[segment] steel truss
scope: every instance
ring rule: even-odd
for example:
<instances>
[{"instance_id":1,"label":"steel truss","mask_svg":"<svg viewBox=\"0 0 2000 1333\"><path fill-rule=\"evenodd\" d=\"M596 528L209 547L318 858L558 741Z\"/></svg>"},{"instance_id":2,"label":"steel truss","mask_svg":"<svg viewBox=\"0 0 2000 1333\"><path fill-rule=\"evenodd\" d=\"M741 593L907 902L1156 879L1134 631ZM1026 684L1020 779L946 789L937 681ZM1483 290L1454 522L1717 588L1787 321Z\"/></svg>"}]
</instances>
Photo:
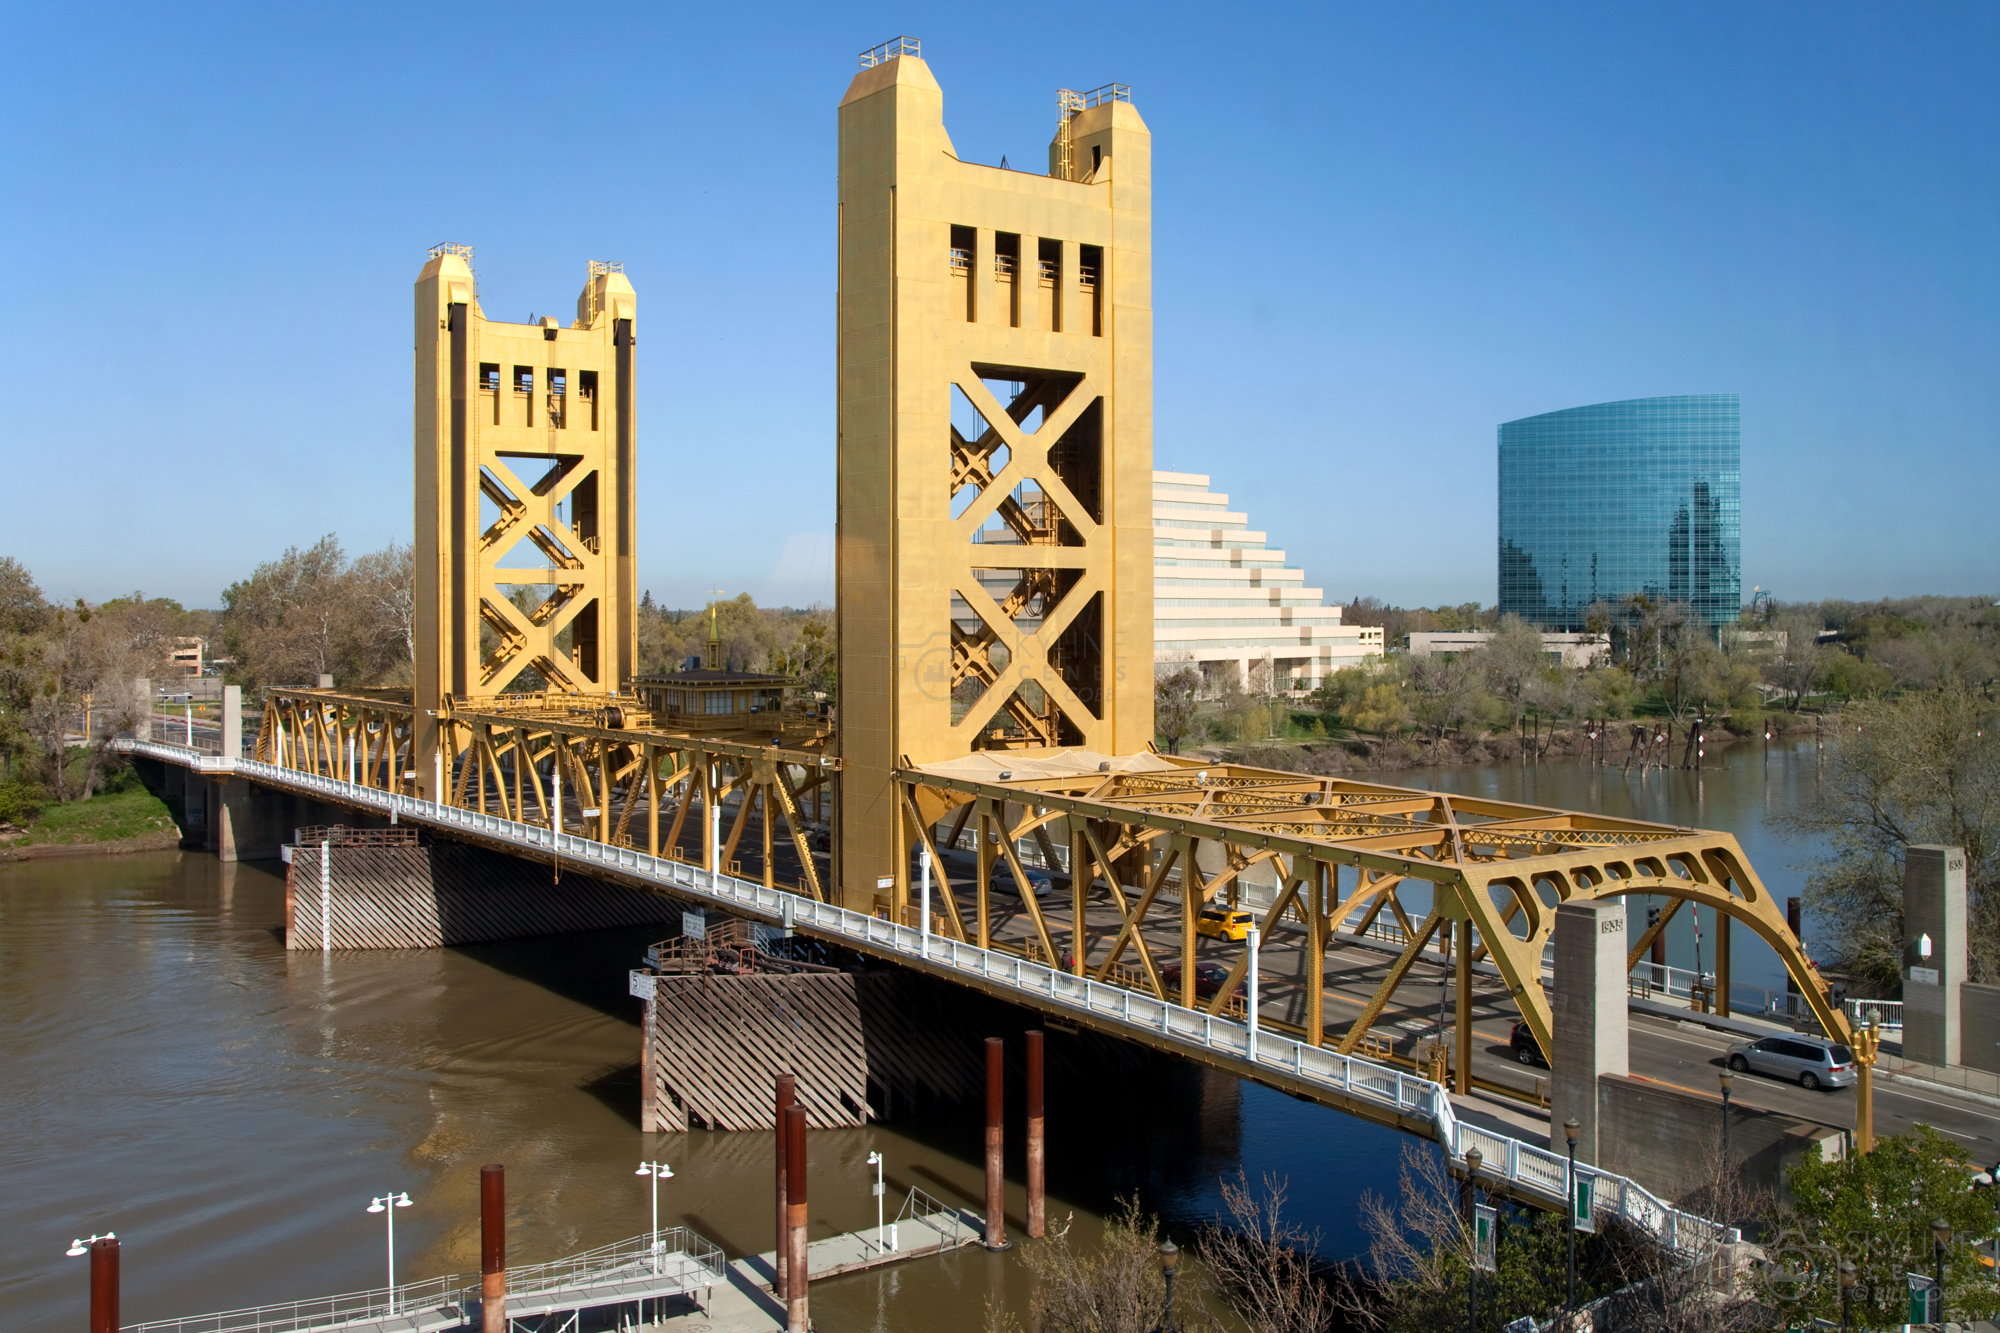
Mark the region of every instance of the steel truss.
<instances>
[{"instance_id":1,"label":"steel truss","mask_svg":"<svg viewBox=\"0 0 2000 1333\"><path fill-rule=\"evenodd\" d=\"M837 763L819 738L801 745L725 741L640 725L645 710L630 696L528 695L445 709L438 718L446 804L569 832L742 877L747 860L766 887L790 887L825 902L829 891L812 852L813 832L826 823ZM278 690L270 693L254 757L283 767L411 796L419 794L414 705L407 691ZM788 848L798 865L795 885L777 878L779 847ZM684 846L683 834L692 834L698 851Z\"/></svg>"},{"instance_id":2,"label":"steel truss","mask_svg":"<svg viewBox=\"0 0 2000 1333\"><path fill-rule=\"evenodd\" d=\"M1410 969L1436 938L1439 954L1456 954L1456 1090L1469 1091L1472 1065L1472 965L1484 956L1493 963L1545 1056L1552 1056L1551 1013L1541 967L1559 902L1654 894L1674 900L1629 951L1634 965L1682 903L1703 905L1747 926L1774 950L1829 1036L1852 1044L1850 1024L1732 835L1486 799L1236 766L1173 760L1172 770L984 781L945 776L907 765L896 772L900 846L929 851L940 933L986 947L1013 948L1094 980L1120 982L1190 1008L1197 1007L1196 920L1204 905L1237 902L1246 872L1267 865L1279 888L1259 921L1263 940L1281 926L1295 927L1307 942L1304 1041L1324 1045L1325 952L1338 940L1363 935L1385 909L1402 925L1404 947L1356 1020L1331 1043L1342 1055L1356 1051ZM1024 842L1035 843L1049 868L1063 864L1055 845L1067 843L1071 886L1067 904L1038 902L1019 852ZM995 944L992 876L1002 863L1017 887L1028 936ZM968 826L976 829L972 883L953 883L938 847L953 845ZM1250 961L1242 949L1219 991L1199 1006L1216 1015L1238 1001ZM1169 996L1148 930L1170 932L1177 942L1179 995ZM1730 974L1729 931L1717 931L1717 1008L1726 1015ZM1431 905L1416 919L1402 900L1403 889L1427 886ZM895 904L909 914L909 858L903 857ZM1089 922L1108 908L1117 923L1114 934ZM1180 898L1178 910L1154 911L1163 893Z\"/></svg>"}]
</instances>

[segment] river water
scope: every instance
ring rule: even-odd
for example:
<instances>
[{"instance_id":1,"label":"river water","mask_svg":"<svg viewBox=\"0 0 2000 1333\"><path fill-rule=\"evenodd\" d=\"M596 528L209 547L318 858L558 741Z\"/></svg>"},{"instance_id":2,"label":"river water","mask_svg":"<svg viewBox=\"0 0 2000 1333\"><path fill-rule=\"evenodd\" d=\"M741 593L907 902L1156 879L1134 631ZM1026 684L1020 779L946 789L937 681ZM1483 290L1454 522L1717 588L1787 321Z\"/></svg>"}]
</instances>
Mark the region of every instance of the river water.
<instances>
[{"instance_id":1,"label":"river water","mask_svg":"<svg viewBox=\"0 0 2000 1333\"><path fill-rule=\"evenodd\" d=\"M659 927L429 951L307 955L282 948L283 869L172 852L0 865L0 1195L8 1202L0 1260L0 1328L80 1326L87 1303L86 1261L63 1256L72 1237L114 1230L122 1239L126 1322L380 1286L384 1278L383 1218L364 1211L373 1195L408 1190L414 1205L396 1212L399 1278L478 1270L477 1167L507 1164L512 1261L532 1263L643 1232L649 1224L648 1181L633 1174L641 1158L665 1158L677 1174L661 1188L661 1224L686 1223L736 1255L770 1246L771 1147L764 1134L641 1134L637 1128L637 1002L625 995L625 975ZM1394 1192L1399 1134L1183 1065L1111 1086L1049 1087L1049 1210L1088 1237L1116 1198L1134 1193L1181 1238L1217 1210L1221 1175L1285 1176L1293 1210L1337 1257L1360 1250L1354 1203L1363 1189ZM1796 893L1807 847L1783 841L1765 823L1814 779L1811 745L1792 751L1738 745L1706 773L1623 774L1570 762L1392 773L1385 780L1734 831L1774 895ZM874 1224L868 1152L884 1152L891 1206L913 1185L948 1203L979 1206L981 1122L973 1108L859 1130L815 1132L810 1149L813 1237ZM988 1295L1023 1310L1027 1285L1017 1256L972 1250L814 1285L815 1322L827 1330L976 1326ZM1742 935L1735 954L1738 981L1782 986L1782 975L1763 946ZM1677 920L1669 961L1692 962L1692 926ZM1019 1186L1009 1205L1018 1235Z\"/></svg>"}]
</instances>

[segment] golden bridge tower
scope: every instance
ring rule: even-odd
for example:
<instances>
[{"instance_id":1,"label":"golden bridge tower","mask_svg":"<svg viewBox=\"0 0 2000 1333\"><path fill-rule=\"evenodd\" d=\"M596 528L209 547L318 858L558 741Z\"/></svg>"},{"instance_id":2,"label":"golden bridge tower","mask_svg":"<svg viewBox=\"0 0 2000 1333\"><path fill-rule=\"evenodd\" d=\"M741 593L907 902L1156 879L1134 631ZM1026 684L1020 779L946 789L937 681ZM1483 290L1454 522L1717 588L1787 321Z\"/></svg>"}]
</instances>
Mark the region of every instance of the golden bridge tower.
<instances>
[{"instance_id":1,"label":"golden bridge tower","mask_svg":"<svg viewBox=\"0 0 2000 1333\"><path fill-rule=\"evenodd\" d=\"M902 881L907 837L890 774L900 765L933 763L987 751L1140 751L1153 739L1152 328L1150 254L1150 134L1122 85L1058 96L1058 126L1046 175L959 160L943 124L942 93L914 40L902 38L866 53L839 110L838 574L842 891L847 905L866 908L884 880Z\"/></svg>"},{"instance_id":2,"label":"golden bridge tower","mask_svg":"<svg viewBox=\"0 0 2000 1333\"><path fill-rule=\"evenodd\" d=\"M437 713L456 702L545 690L555 694L610 696L627 686L636 671L633 364L636 297L619 264L591 263L573 322L564 327L553 315L528 325L487 320L480 307L467 246L435 248L415 283L415 400L416 704L418 780L431 796Z\"/></svg>"}]
</instances>

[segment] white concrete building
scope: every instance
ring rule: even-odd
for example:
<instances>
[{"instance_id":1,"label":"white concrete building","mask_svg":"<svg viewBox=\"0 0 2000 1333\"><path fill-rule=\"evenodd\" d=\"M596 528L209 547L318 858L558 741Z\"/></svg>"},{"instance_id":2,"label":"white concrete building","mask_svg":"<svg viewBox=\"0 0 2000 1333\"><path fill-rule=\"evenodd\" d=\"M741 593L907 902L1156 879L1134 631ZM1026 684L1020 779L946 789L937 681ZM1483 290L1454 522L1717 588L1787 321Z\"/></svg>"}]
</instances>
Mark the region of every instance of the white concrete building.
<instances>
[{"instance_id":1,"label":"white concrete building","mask_svg":"<svg viewBox=\"0 0 2000 1333\"><path fill-rule=\"evenodd\" d=\"M1554 664L1571 669L1603 665L1610 660L1610 636L1602 634L1544 632L1540 635L1544 651ZM1491 631L1434 631L1407 633L1404 646L1412 657L1452 656L1481 647L1495 636Z\"/></svg>"},{"instance_id":2,"label":"white concrete building","mask_svg":"<svg viewBox=\"0 0 2000 1333\"><path fill-rule=\"evenodd\" d=\"M1325 604L1321 588L1306 587L1304 570L1287 567L1284 550L1267 547L1267 533L1249 529L1247 513L1230 511L1228 494L1211 491L1209 475L1158 471L1153 474L1155 547L1155 663L1194 662L1217 688L1232 675L1239 686L1247 682L1251 664L1269 658L1276 677L1296 691L1310 690L1333 671L1383 656L1383 632L1380 628L1342 625L1340 606Z\"/></svg>"}]
</instances>

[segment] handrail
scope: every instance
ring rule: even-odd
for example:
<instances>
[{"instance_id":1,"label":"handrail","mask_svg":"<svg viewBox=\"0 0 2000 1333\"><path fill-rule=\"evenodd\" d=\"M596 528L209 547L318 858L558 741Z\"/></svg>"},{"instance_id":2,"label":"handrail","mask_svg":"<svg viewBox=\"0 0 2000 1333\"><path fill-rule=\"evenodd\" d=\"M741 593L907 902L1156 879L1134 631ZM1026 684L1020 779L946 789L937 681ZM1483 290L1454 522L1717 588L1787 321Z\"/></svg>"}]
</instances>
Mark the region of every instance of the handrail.
<instances>
[{"instance_id":1,"label":"handrail","mask_svg":"<svg viewBox=\"0 0 2000 1333\"><path fill-rule=\"evenodd\" d=\"M149 742L120 741L114 744L161 758L194 761L203 771L229 771L445 828L461 829L529 850L554 852L573 864L594 865L773 923L820 933L875 953L900 958L968 982L1005 987L1033 998L1043 1010L1071 1010L1101 1025L1167 1046L1225 1058L1323 1091L1352 1105L1362 1104L1431 1126L1435 1139L1455 1157L1477 1142L1492 1173L1517 1192L1560 1203L1568 1199L1561 1154L1459 1123L1443 1085L1384 1064L1316 1046L1264 1029L1254 1036L1244 1024L997 950L988 949L691 864L491 815L256 761L219 759ZM1680 1248L1705 1245L1724 1230L1718 1224L1675 1209L1626 1178L1594 1168L1579 1167L1617 1193L1617 1212Z\"/></svg>"},{"instance_id":2,"label":"handrail","mask_svg":"<svg viewBox=\"0 0 2000 1333\"><path fill-rule=\"evenodd\" d=\"M712 1287L726 1281L726 1259L720 1247L688 1228L679 1226L612 1243L553 1261L508 1269L507 1288L510 1304L563 1306L560 1299L568 1292L588 1304L588 1289L608 1283L653 1280L665 1295ZM125 1325L120 1333L298 1333L317 1328L366 1326L370 1321L411 1320L427 1315L463 1316L480 1298L480 1278L467 1275L449 1275L386 1288Z\"/></svg>"}]
</instances>

